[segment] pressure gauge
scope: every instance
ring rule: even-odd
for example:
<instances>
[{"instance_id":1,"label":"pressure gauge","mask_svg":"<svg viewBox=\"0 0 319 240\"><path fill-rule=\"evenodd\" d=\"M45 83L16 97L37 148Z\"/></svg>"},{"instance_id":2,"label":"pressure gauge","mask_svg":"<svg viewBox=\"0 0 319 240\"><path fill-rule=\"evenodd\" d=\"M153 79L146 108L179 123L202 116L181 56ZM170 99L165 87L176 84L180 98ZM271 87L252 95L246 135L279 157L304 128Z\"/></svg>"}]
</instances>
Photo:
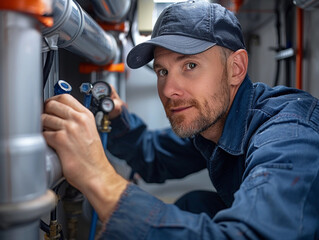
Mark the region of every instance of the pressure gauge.
<instances>
[{"instance_id":1,"label":"pressure gauge","mask_svg":"<svg viewBox=\"0 0 319 240\"><path fill-rule=\"evenodd\" d=\"M107 114L111 112L114 108L114 103L112 99L108 97L103 97L100 101L100 108L102 112L103 110L103 113Z\"/></svg>"},{"instance_id":2,"label":"pressure gauge","mask_svg":"<svg viewBox=\"0 0 319 240\"><path fill-rule=\"evenodd\" d=\"M111 88L109 84L105 82L101 81L98 81L93 84L92 94L95 99L99 100L104 97L107 97L111 95Z\"/></svg>"}]
</instances>

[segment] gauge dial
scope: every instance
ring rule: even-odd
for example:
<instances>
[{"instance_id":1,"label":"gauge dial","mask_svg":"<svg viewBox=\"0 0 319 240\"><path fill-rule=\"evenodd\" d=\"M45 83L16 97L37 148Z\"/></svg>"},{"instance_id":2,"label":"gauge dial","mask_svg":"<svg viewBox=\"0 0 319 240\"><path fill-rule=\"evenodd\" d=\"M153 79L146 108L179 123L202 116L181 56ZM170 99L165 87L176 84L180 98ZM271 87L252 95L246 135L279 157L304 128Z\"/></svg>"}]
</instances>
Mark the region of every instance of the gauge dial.
<instances>
[{"instance_id":1,"label":"gauge dial","mask_svg":"<svg viewBox=\"0 0 319 240\"><path fill-rule=\"evenodd\" d=\"M108 97L105 97L101 99L100 102L100 109L106 114L111 112L114 108L114 103L112 99Z\"/></svg>"},{"instance_id":2,"label":"gauge dial","mask_svg":"<svg viewBox=\"0 0 319 240\"><path fill-rule=\"evenodd\" d=\"M111 88L109 84L105 82L100 81L93 84L92 94L94 98L98 99L98 100L104 97L107 97L111 95Z\"/></svg>"}]
</instances>

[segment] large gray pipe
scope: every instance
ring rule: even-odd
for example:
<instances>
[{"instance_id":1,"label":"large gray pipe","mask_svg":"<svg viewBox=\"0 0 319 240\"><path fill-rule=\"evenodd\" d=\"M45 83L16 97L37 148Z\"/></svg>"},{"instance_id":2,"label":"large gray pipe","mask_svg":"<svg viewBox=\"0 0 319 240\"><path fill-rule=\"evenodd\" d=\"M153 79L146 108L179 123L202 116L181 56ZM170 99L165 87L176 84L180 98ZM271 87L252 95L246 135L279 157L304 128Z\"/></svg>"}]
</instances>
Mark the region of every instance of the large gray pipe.
<instances>
[{"instance_id":1,"label":"large gray pipe","mask_svg":"<svg viewBox=\"0 0 319 240\"><path fill-rule=\"evenodd\" d=\"M106 32L82 9L78 3L72 0L56 0L53 9L54 26L50 28L46 28L42 30L43 36L47 39L53 38L58 35L58 40L57 45L59 48L63 48L83 57L96 64L102 65L107 64L114 60L116 53L118 50L116 41L112 34Z\"/></svg>"},{"instance_id":2,"label":"large gray pipe","mask_svg":"<svg viewBox=\"0 0 319 240\"><path fill-rule=\"evenodd\" d=\"M56 195L47 187L46 165L45 156L46 144L42 135L41 118L42 107L41 48L42 36L37 21L32 16L10 11L0 11L0 131L0 240L25 239L39 239L39 221L42 216L49 213L54 207L56 203Z\"/></svg>"},{"instance_id":3,"label":"large gray pipe","mask_svg":"<svg viewBox=\"0 0 319 240\"><path fill-rule=\"evenodd\" d=\"M47 147L45 155L46 163L46 174L48 187L53 188L58 184L64 179L63 177L62 170L61 166L60 161L57 154L56 153L52 148L48 147Z\"/></svg>"},{"instance_id":4,"label":"large gray pipe","mask_svg":"<svg viewBox=\"0 0 319 240\"><path fill-rule=\"evenodd\" d=\"M131 0L91 0L92 4L93 4L94 10L98 17L103 20L108 22L117 23L123 21L127 14L128 14L131 4Z\"/></svg>"}]
</instances>

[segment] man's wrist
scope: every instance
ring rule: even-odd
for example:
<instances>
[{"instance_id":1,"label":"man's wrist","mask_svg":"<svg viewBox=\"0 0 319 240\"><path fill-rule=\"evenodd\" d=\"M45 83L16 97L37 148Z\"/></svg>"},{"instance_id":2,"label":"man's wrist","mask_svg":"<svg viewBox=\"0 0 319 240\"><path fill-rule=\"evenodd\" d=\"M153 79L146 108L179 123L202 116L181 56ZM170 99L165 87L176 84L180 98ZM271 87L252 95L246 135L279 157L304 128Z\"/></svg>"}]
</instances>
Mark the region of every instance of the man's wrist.
<instances>
[{"instance_id":1,"label":"man's wrist","mask_svg":"<svg viewBox=\"0 0 319 240\"><path fill-rule=\"evenodd\" d=\"M88 192L84 193L94 208L98 215L100 220L105 223L108 221L113 212L114 212L123 192L124 192L129 182L116 173L113 174L107 176L105 175L91 180L88 186Z\"/></svg>"}]
</instances>

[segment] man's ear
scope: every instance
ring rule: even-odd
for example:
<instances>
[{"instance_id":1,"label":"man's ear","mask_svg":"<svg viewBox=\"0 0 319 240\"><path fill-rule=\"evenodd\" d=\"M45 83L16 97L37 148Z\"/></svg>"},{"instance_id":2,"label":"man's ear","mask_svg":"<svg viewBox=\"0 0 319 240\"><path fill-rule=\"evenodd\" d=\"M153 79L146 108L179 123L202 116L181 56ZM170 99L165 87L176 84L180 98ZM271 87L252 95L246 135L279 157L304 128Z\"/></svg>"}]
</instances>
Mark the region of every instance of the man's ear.
<instances>
[{"instance_id":1,"label":"man's ear","mask_svg":"<svg viewBox=\"0 0 319 240\"><path fill-rule=\"evenodd\" d=\"M235 52L232 53L229 57L227 63L229 70L229 72L228 70L231 85L240 85L244 79L247 73L248 65L248 55L245 49L240 49Z\"/></svg>"}]
</instances>

